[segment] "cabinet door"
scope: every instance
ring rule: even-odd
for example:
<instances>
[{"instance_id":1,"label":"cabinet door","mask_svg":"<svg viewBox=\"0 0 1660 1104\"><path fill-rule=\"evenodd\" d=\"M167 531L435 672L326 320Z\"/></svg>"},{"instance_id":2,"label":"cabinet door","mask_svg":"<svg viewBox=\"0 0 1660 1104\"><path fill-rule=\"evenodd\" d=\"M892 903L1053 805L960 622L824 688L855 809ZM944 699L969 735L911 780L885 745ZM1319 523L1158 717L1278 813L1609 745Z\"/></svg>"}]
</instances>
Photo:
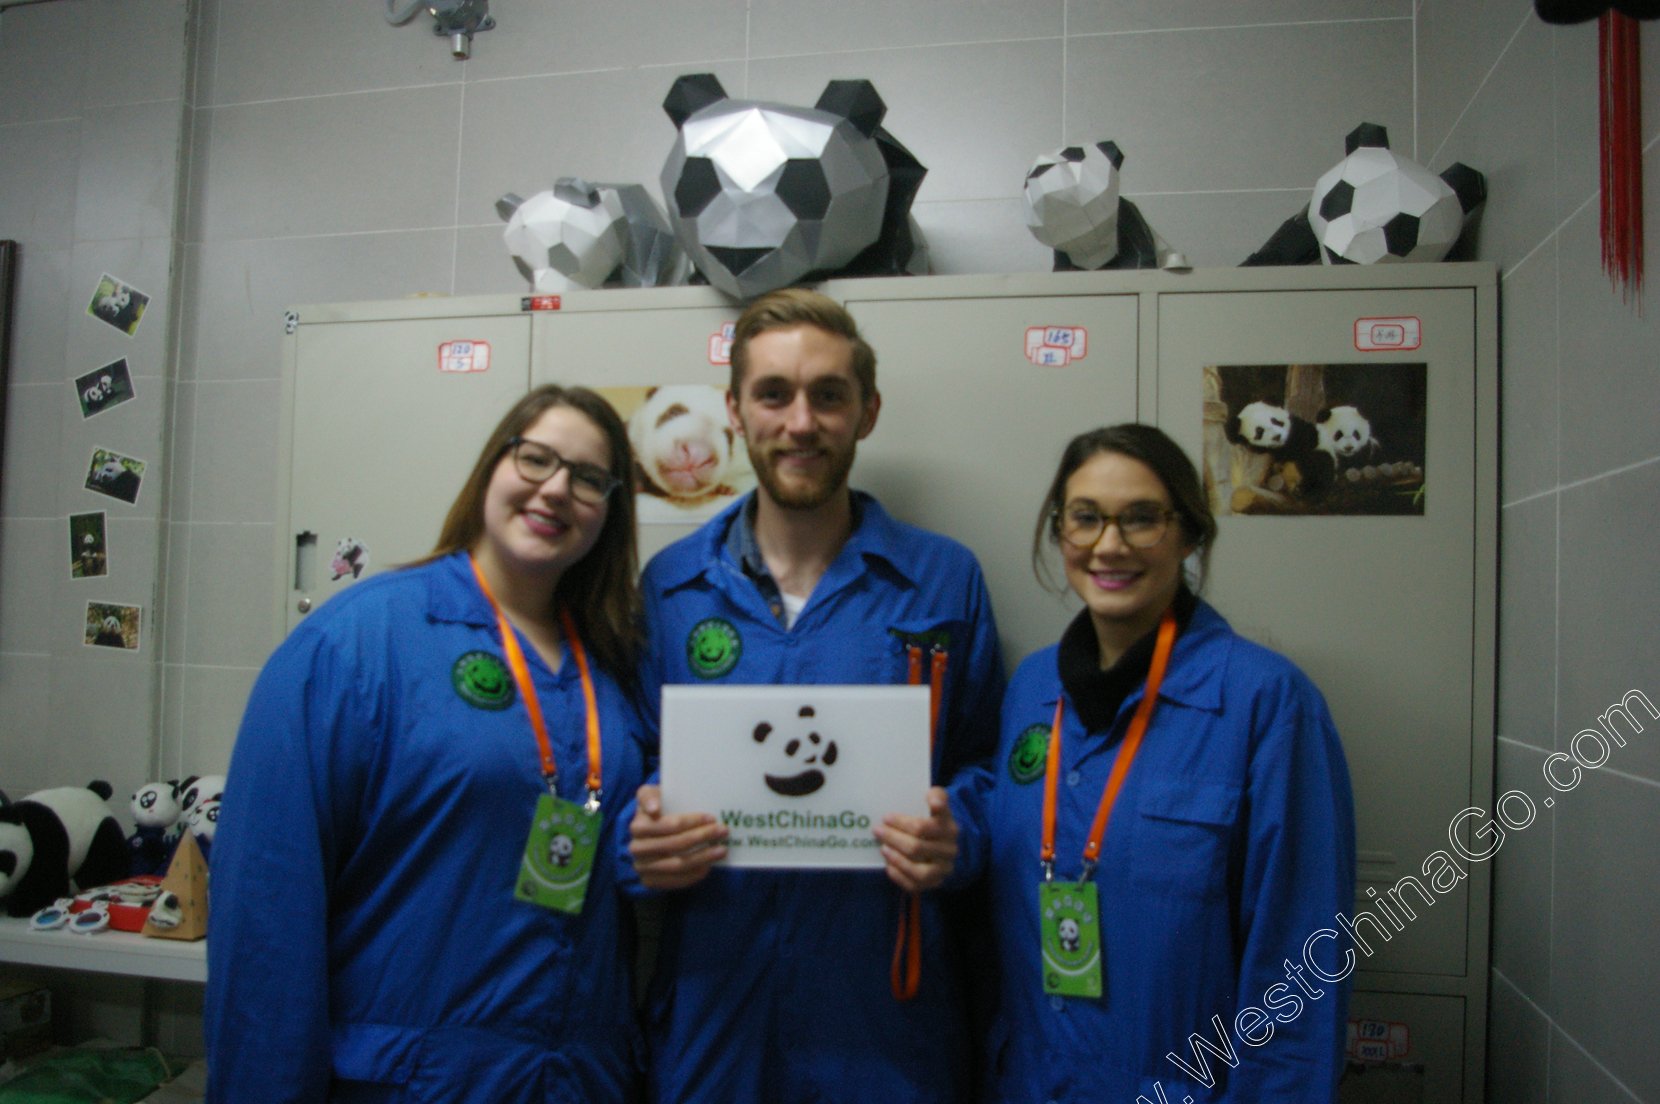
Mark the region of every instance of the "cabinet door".
<instances>
[{"instance_id":1,"label":"cabinet door","mask_svg":"<svg viewBox=\"0 0 1660 1104\"><path fill-rule=\"evenodd\" d=\"M629 422L645 388L690 384L709 388L711 401L723 397L729 378L727 330L741 309L709 288L675 288L636 293L603 292L568 296L565 310L537 314L533 336L533 386L547 383L578 384L603 391ZM690 532L728 501L730 496L682 509L667 500L639 494L639 554L642 567L657 551ZM734 489L744 490L753 484L741 441L733 443L737 455L732 472Z\"/></svg>"},{"instance_id":2,"label":"cabinet door","mask_svg":"<svg viewBox=\"0 0 1660 1104\"><path fill-rule=\"evenodd\" d=\"M846 303L878 355L878 384L883 400L877 427L860 446L851 482L877 496L896 517L954 537L974 550L987 576L1008 666L1056 640L1078 604L1043 588L1034 575L1031 552L1034 525L1065 442L1080 431L1135 418L1137 399L1137 299L1135 295L881 298L863 281ZM1057 562L1050 555L1057 585L1065 587Z\"/></svg>"},{"instance_id":3,"label":"cabinet door","mask_svg":"<svg viewBox=\"0 0 1660 1104\"><path fill-rule=\"evenodd\" d=\"M295 335L284 611L285 624L290 630L304 614L359 577L418 558L432 549L445 512L461 487L492 427L528 387L530 322L527 316L480 316L302 323ZM357 541L368 564L362 571L341 573L332 566L342 541ZM448 369L471 367L472 371L440 370L440 347L455 342L473 342L473 361L451 360ZM488 344L488 368L478 371L479 344ZM446 351L465 355L463 347L450 344Z\"/></svg>"},{"instance_id":4,"label":"cabinet door","mask_svg":"<svg viewBox=\"0 0 1660 1104\"><path fill-rule=\"evenodd\" d=\"M1208 427L1214 456L1219 396L1206 392L1207 366L1360 365L1366 372L1417 372L1422 364L1421 514L1222 515L1206 594L1238 631L1291 657L1324 691L1342 736L1355 791L1360 863L1355 907L1383 920L1387 941L1368 924L1361 930L1373 953L1360 960L1360 970L1461 976L1465 971L1468 880L1426 904L1409 885L1402 891L1404 931L1389 925L1376 902L1408 875L1429 887L1421 866L1435 851L1448 852L1448 824L1472 796L1472 688L1476 495L1474 292L1458 289L1169 294L1160 297L1156 422L1201 461ZM1384 433L1376 461L1391 460L1393 444ZM1391 343L1418 347L1396 352L1372 348Z\"/></svg>"}]
</instances>

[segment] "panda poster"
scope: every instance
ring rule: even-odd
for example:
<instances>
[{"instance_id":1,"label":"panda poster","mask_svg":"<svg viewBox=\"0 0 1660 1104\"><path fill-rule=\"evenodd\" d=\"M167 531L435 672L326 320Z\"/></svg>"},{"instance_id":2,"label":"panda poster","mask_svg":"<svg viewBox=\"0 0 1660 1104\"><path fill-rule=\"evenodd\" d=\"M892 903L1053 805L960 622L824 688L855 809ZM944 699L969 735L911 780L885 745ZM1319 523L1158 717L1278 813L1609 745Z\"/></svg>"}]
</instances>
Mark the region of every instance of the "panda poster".
<instances>
[{"instance_id":1,"label":"panda poster","mask_svg":"<svg viewBox=\"0 0 1660 1104\"><path fill-rule=\"evenodd\" d=\"M1427 482L1425 466L1427 364L1421 363L1385 364L1297 364L1205 366L1204 370L1204 481L1212 509L1216 514L1301 515L1423 515Z\"/></svg>"},{"instance_id":2,"label":"panda poster","mask_svg":"<svg viewBox=\"0 0 1660 1104\"><path fill-rule=\"evenodd\" d=\"M706 520L753 487L756 481L744 444L728 423L724 386L688 385L618 387L598 389L625 421L634 454L638 520L641 524L694 523Z\"/></svg>"},{"instance_id":3,"label":"panda poster","mask_svg":"<svg viewBox=\"0 0 1660 1104\"><path fill-rule=\"evenodd\" d=\"M87 602L83 643L87 646L92 646L137 651L140 645L141 607L133 605Z\"/></svg>"}]
</instances>

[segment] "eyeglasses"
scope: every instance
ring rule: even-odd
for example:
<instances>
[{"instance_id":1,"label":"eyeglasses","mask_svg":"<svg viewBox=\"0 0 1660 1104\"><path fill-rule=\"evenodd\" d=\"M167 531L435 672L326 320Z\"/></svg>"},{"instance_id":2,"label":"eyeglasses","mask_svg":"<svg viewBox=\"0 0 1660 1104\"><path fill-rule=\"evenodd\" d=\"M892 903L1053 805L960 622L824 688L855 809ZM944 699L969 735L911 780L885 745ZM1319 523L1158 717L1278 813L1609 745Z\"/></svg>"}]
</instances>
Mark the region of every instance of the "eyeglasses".
<instances>
[{"instance_id":1,"label":"eyeglasses","mask_svg":"<svg viewBox=\"0 0 1660 1104\"><path fill-rule=\"evenodd\" d=\"M1104 513L1089 505L1075 504L1056 512L1054 516L1056 531L1061 539L1078 548L1092 548L1100 539L1108 525L1116 524L1123 542L1132 548L1145 549L1158 545L1166 532L1169 520L1176 516L1175 511L1149 503L1135 503L1115 515Z\"/></svg>"},{"instance_id":2,"label":"eyeglasses","mask_svg":"<svg viewBox=\"0 0 1660 1104\"><path fill-rule=\"evenodd\" d=\"M507 447L511 451L518 474L528 482L540 485L563 469L569 473L569 486L572 497L586 505L601 505L622 482L604 467L589 463L568 461L546 445L519 436L508 440Z\"/></svg>"}]
</instances>

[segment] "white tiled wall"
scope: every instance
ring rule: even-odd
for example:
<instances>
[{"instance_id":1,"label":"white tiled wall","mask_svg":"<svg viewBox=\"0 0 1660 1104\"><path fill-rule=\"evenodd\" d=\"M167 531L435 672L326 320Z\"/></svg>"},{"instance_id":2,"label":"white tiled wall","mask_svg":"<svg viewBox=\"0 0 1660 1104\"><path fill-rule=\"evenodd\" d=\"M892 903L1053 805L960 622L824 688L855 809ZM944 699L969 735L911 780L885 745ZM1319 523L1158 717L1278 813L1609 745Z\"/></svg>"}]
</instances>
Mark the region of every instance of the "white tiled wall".
<instances>
[{"instance_id":1,"label":"white tiled wall","mask_svg":"<svg viewBox=\"0 0 1660 1104\"><path fill-rule=\"evenodd\" d=\"M1652 532L1660 501L1660 430L1656 420L1660 333L1651 304L1642 315L1612 290L1600 264L1596 26L1551 27L1534 17L1528 0L1423 0L1418 17L1419 139L1433 169L1460 159L1486 172L1491 197L1482 224L1480 256L1498 263L1502 276L1502 471L1498 786L1542 797L1545 760L1633 688L1660 705L1660 562ZM1653 1046L1660 992L1650 981L1660 964L1652 934L1660 824L1660 725L1639 714L1647 729L1505 843L1495 866L1489 1100L1506 1104L1660 1101L1660 1052ZM1660 41L1643 25L1647 256L1660 256Z\"/></svg>"},{"instance_id":2,"label":"white tiled wall","mask_svg":"<svg viewBox=\"0 0 1660 1104\"><path fill-rule=\"evenodd\" d=\"M889 106L885 125L930 168L915 209L940 273L1035 271L1051 261L1021 225L1020 181L1033 155L1058 145L1114 138L1125 151L1125 188L1164 237L1200 265L1235 265L1295 210L1359 121L1385 124L1395 148L1439 168L1459 159L1487 173L1490 192L1479 251L1503 271L1503 476L1499 760L1501 788L1534 788L1544 756L1632 687L1660 702L1653 518L1660 501L1654 326L1612 296L1598 264L1594 30L1544 26L1527 0L747 0L498 3L500 29L477 36L470 62L454 62L423 17L394 29L373 0L53 0L0 13L0 235L25 242L0 513L0 786L13 793L97 772L134 785L146 774L222 770L246 693L268 648L280 311L291 303L521 290L525 284L502 249L493 201L506 190L529 194L565 174L655 186L674 129L659 105L675 75L714 71L731 94L812 103L828 78L870 77ZM1642 1032L1660 1018L1651 937L1660 754L1639 741L1508 844L1496 863L1491 1099L1495 1101L1660 1100L1660 1054ZM67 512L106 508L126 565L120 578L72 584L60 559ZM79 646L75 622L88 596L142 603L152 617L141 656L107 655ZM137 507L89 501L74 472L95 441L157 462ZM130 342L79 315L102 270L159 293L158 315ZM111 357L131 357L141 400L82 424L66 381ZM1650 260L1660 219L1660 49L1651 32L1645 72Z\"/></svg>"}]
</instances>

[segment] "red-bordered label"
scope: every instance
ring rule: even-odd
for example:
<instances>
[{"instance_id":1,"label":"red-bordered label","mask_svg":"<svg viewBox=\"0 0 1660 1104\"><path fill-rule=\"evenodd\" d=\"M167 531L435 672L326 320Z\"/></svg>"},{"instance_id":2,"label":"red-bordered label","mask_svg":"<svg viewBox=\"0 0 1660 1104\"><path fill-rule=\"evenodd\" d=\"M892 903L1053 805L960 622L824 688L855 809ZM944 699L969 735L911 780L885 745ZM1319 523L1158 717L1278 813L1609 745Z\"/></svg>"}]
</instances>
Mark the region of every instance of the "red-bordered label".
<instances>
[{"instance_id":1,"label":"red-bordered label","mask_svg":"<svg viewBox=\"0 0 1660 1104\"><path fill-rule=\"evenodd\" d=\"M708 358L711 365L722 366L730 365L731 353L735 331L735 322L728 322L722 326L720 330L710 335L708 343Z\"/></svg>"},{"instance_id":2,"label":"red-bordered label","mask_svg":"<svg viewBox=\"0 0 1660 1104\"><path fill-rule=\"evenodd\" d=\"M467 374L484 372L489 369L491 350L489 342L473 340L454 340L441 343L438 347L438 370L443 373Z\"/></svg>"},{"instance_id":3,"label":"red-bordered label","mask_svg":"<svg viewBox=\"0 0 1660 1104\"><path fill-rule=\"evenodd\" d=\"M1422 323L1418 317L1397 317L1359 318L1354 324L1354 346L1359 351L1409 351L1419 349L1422 341Z\"/></svg>"},{"instance_id":4,"label":"red-bordered label","mask_svg":"<svg viewBox=\"0 0 1660 1104\"><path fill-rule=\"evenodd\" d=\"M1031 326L1025 330L1025 356L1032 363L1041 366L1064 366L1087 357L1088 343L1087 328L1080 326Z\"/></svg>"},{"instance_id":5,"label":"red-bordered label","mask_svg":"<svg viewBox=\"0 0 1660 1104\"><path fill-rule=\"evenodd\" d=\"M1406 1023L1368 1019L1351 1019L1347 1026L1347 1052L1349 1057L1359 1062L1380 1062L1406 1058L1410 1053L1410 1029Z\"/></svg>"},{"instance_id":6,"label":"red-bordered label","mask_svg":"<svg viewBox=\"0 0 1660 1104\"><path fill-rule=\"evenodd\" d=\"M560 310L562 305L561 296L557 295L539 295L521 297L521 311L555 311Z\"/></svg>"}]
</instances>

